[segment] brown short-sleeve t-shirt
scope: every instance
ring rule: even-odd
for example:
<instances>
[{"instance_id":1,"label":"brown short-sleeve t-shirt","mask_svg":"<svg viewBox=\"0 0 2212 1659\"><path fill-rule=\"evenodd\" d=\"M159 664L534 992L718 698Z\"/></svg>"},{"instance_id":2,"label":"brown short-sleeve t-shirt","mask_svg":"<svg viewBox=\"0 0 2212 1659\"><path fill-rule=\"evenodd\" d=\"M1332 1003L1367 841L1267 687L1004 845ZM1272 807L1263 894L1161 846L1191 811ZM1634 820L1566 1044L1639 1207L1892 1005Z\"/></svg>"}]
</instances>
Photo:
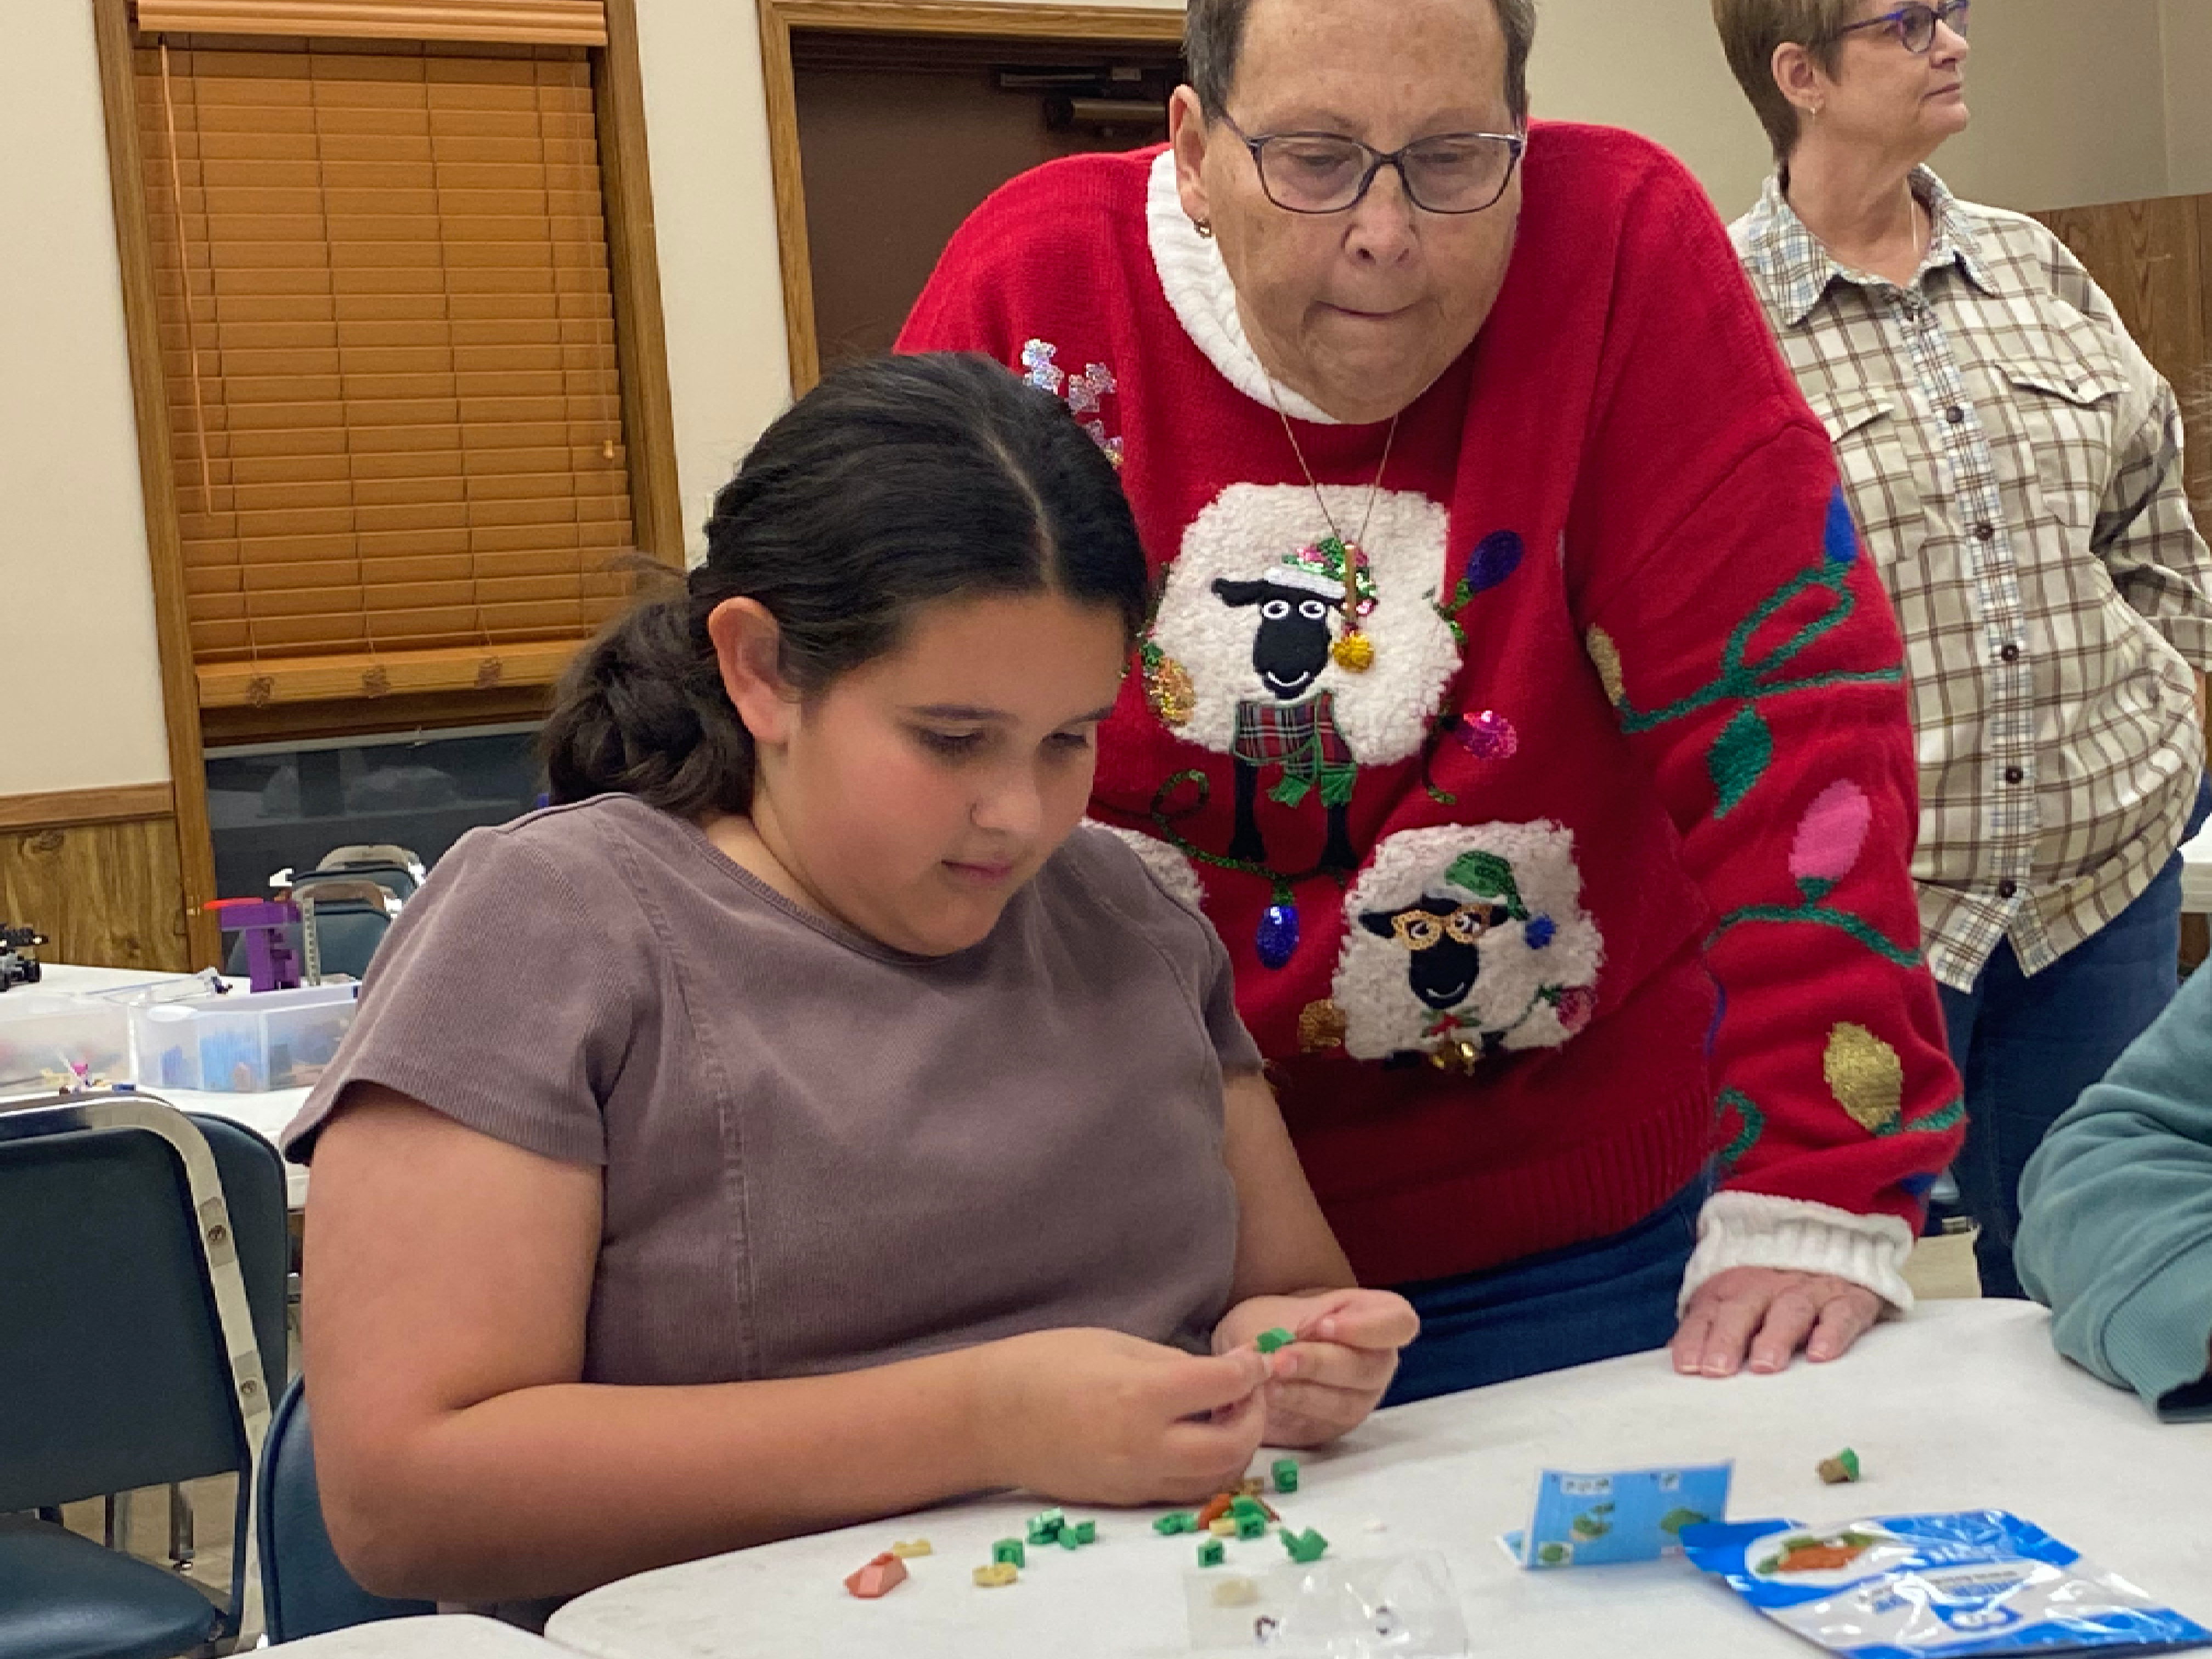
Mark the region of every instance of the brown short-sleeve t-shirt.
<instances>
[{"instance_id":1,"label":"brown short-sleeve t-shirt","mask_svg":"<svg viewBox=\"0 0 2212 1659\"><path fill-rule=\"evenodd\" d=\"M984 942L946 958L910 957L795 906L722 855L696 825L624 796L605 796L465 836L406 908L366 977L357 1023L284 1140L301 1161L351 1083L376 1082L494 1138L562 1161L605 1167L604 1231L587 1328L586 1380L633 1384L702 1383L827 1373L921 1355L1040 1328L1092 1325L1201 1350L1229 1300L1237 1224L1235 1192L1222 1161L1224 1073L1257 1069L1261 1058L1235 1013L1230 962L1208 922L1172 897L1111 835L1080 829L1013 900Z\"/></svg>"}]
</instances>

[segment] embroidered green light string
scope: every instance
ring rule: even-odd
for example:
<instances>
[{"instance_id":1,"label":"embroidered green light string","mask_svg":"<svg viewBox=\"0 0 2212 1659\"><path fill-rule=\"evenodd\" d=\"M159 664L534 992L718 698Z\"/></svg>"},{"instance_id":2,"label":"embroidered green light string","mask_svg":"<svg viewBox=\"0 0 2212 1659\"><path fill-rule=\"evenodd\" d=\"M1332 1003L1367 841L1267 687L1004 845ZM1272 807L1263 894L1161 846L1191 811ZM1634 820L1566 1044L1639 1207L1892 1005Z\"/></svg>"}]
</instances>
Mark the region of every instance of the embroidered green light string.
<instances>
[{"instance_id":1,"label":"embroidered green light string","mask_svg":"<svg viewBox=\"0 0 2212 1659\"><path fill-rule=\"evenodd\" d=\"M1742 1091L1729 1086L1720 1091L1716 1100L1717 1113L1733 1107L1743 1126L1738 1133L1717 1156L1717 1164L1723 1173L1733 1167L1764 1134L1768 1115ZM1962 1096L1948 1105L1911 1121L1895 1119L1869 1132L1876 1139L1887 1139L1906 1133L1941 1133L1956 1126L1966 1115Z\"/></svg>"},{"instance_id":2,"label":"embroidered green light string","mask_svg":"<svg viewBox=\"0 0 2212 1659\"><path fill-rule=\"evenodd\" d=\"M1635 735L1687 717L1715 704L1730 701L1762 702L1802 691L1846 684L1902 684L1903 667L1860 671L1831 670L1787 681L1767 682L1765 678L1802 654L1821 637L1850 620L1858 603L1849 585L1850 568L1826 563L1792 580L1757 609L1733 631L1723 652L1722 670L1705 687L1673 703L1645 712L1635 709L1624 692L1616 698L1624 732ZM1798 596L1816 590L1829 592L1838 604L1825 615L1812 621L1761 661L1747 662L1749 642L1761 627Z\"/></svg>"}]
</instances>

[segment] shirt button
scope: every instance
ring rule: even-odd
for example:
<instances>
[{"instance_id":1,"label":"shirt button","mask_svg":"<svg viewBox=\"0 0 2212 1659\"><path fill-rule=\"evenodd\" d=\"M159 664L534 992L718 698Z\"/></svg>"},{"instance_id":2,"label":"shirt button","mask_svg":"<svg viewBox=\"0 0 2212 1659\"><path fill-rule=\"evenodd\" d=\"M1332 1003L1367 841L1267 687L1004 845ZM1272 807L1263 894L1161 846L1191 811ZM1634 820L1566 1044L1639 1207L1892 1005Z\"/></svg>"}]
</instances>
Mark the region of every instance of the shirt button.
<instances>
[{"instance_id":1,"label":"shirt button","mask_svg":"<svg viewBox=\"0 0 2212 1659\"><path fill-rule=\"evenodd\" d=\"M2016 896L2019 890L2016 883L2009 878L2000 882L1996 890L2001 898L2009 900Z\"/></svg>"},{"instance_id":2,"label":"shirt button","mask_svg":"<svg viewBox=\"0 0 2212 1659\"><path fill-rule=\"evenodd\" d=\"M1992 541L1996 534L1994 526L1984 522L1977 524L1974 527L1973 533L1976 539L1986 543Z\"/></svg>"},{"instance_id":3,"label":"shirt button","mask_svg":"<svg viewBox=\"0 0 2212 1659\"><path fill-rule=\"evenodd\" d=\"M2021 647L2015 643L2008 642L2001 648L1999 654L2002 659L2008 663L2016 662L2021 655Z\"/></svg>"},{"instance_id":4,"label":"shirt button","mask_svg":"<svg viewBox=\"0 0 2212 1659\"><path fill-rule=\"evenodd\" d=\"M1948 421L1954 425L1962 424L1966 418L1966 412L1962 406L1954 405L1948 409L1946 415Z\"/></svg>"},{"instance_id":5,"label":"shirt button","mask_svg":"<svg viewBox=\"0 0 2212 1659\"><path fill-rule=\"evenodd\" d=\"M2024 772L2021 768L2015 766L2007 768L2002 775L2005 782L2011 785L2020 785L2024 780Z\"/></svg>"}]
</instances>

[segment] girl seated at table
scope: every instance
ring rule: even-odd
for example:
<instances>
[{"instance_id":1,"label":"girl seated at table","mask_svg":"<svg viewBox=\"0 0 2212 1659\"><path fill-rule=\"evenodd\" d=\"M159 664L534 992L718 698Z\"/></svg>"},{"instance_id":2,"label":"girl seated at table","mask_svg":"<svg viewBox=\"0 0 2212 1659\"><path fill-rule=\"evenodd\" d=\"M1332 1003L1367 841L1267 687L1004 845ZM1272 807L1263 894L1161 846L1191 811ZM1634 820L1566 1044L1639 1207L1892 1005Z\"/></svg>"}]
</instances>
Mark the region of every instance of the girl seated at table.
<instances>
[{"instance_id":1,"label":"girl seated at table","mask_svg":"<svg viewBox=\"0 0 2212 1659\"><path fill-rule=\"evenodd\" d=\"M1359 1289L1313 1199L1233 1004L1230 962L1208 924L1109 833L1077 826L1092 782L1095 731L1116 701L1148 601L1146 561L1112 465L1055 400L979 357L877 362L837 373L771 427L718 498L689 592L646 601L586 650L560 689L544 738L555 806L462 839L408 907L368 974L352 1034L286 1139L315 1170L307 1224L305 1355L323 1504L341 1558L374 1591L472 1602L563 1595L655 1565L1007 1486L1095 1504L1200 1500L1242 1474L1260 1444L1316 1445L1343 1434L1374 1407L1417 1321L1397 1296ZM1267 1357L1253 1340L1279 1326L1302 1340Z\"/></svg>"}]
</instances>

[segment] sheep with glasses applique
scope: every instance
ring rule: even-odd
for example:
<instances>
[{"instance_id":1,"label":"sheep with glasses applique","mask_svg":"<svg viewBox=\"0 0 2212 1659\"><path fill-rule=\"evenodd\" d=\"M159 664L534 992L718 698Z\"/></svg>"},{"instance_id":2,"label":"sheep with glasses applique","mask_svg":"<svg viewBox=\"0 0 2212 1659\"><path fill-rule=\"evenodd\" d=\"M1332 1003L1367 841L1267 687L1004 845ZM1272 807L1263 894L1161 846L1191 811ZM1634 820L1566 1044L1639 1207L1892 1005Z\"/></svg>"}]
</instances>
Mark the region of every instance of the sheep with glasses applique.
<instances>
[{"instance_id":1,"label":"sheep with glasses applique","mask_svg":"<svg viewBox=\"0 0 2212 1659\"><path fill-rule=\"evenodd\" d=\"M1583 906L1571 832L1548 823L1436 827L1388 837L1346 897L1344 939L1331 992L1343 1018L1343 1046L1355 1058L1384 1060L1425 1057L1437 1064L1465 1070L1498 1053L1562 1045L1592 1018L1603 943Z\"/></svg>"}]
</instances>

